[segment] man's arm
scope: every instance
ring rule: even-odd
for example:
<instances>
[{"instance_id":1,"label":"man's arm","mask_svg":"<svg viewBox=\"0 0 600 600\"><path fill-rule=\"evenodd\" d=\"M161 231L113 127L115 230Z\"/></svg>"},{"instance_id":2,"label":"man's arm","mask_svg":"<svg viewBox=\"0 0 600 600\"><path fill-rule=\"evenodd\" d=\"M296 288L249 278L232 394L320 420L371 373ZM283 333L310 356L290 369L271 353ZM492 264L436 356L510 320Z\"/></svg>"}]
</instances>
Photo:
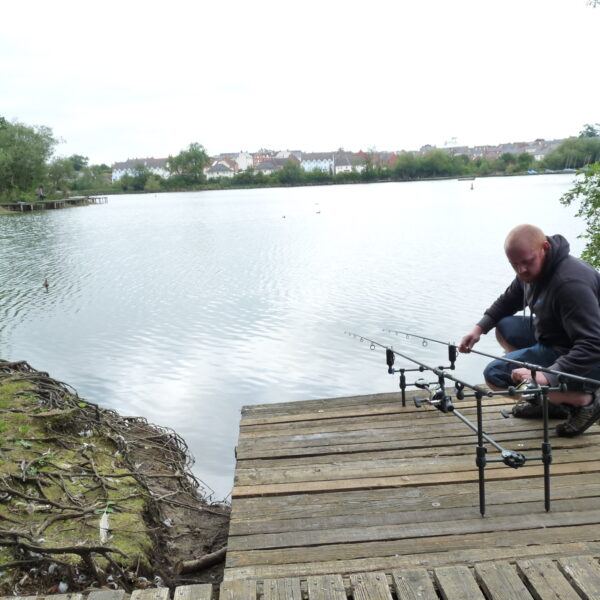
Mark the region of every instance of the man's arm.
<instances>
[{"instance_id":1,"label":"man's arm","mask_svg":"<svg viewBox=\"0 0 600 600\"><path fill-rule=\"evenodd\" d=\"M470 332L463 337L459 346L459 352L468 353L479 340L482 334L487 334L503 317L512 315L523 308L524 302L524 292L522 282L516 277L510 285L485 312L483 316Z\"/></svg>"}]
</instances>

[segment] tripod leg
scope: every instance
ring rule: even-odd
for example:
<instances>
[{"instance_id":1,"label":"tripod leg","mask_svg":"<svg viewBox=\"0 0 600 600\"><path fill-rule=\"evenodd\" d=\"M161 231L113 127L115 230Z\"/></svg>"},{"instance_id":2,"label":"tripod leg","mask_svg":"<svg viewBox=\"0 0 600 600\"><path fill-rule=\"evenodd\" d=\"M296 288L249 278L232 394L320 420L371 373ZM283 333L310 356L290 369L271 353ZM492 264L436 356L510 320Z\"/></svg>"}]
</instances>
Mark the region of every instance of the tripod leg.
<instances>
[{"instance_id":1,"label":"tripod leg","mask_svg":"<svg viewBox=\"0 0 600 600\"><path fill-rule=\"evenodd\" d=\"M544 499L546 512L550 512L550 506L551 502L550 497L550 465L552 461L552 456L551 445L549 441L548 412L548 394L546 389L543 392L542 404L543 408L543 423L544 437L542 445L542 459L544 467Z\"/></svg>"},{"instance_id":2,"label":"tripod leg","mask_svg":"<svg viewBox=\"0 0 600 600\"><path fill-rule=\"evenodd\" d=\"M485 516L486 505L485 504L485 475L486 455L487 449L483 443L482 403L481 402L481 396L476 396L477 406L477 427L478 443L476 451L476 462L479 472L479 495L480 513L482 517Z\"/></svg>"}]
</instances>

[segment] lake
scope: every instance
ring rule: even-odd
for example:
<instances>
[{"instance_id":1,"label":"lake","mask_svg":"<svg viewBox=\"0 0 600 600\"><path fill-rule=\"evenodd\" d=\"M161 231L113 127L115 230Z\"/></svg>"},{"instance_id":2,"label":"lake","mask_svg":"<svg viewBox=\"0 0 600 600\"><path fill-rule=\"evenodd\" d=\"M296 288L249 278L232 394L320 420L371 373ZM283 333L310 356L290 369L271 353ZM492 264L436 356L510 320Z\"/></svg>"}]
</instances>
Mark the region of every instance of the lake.
<instances>
[{"instance_id":1,"label":"lake","mask_svg":"<svg viewBox=\"0 0 600 600\"><path fill-rule=\"evenodd\" d=\"M0 358L25 361L74 387L82 397L125 415L139 415L182 434L196 460L195 472L213 491L213 499L222 499L231 491L240 411L242 405L397 391L398 378L387 374L384 350L370 351L369 346L345 334L348 330L388 344L428 364L445 364L447 350L441 346L386 333L386 329L400 329L451 342L459 341L514 276L503 254L503 239L514 224L534 222L549 234L562 233L570 241L574 255L582 252L584 223L558 201L573 183L573 175L543 175L524 177L486 178L473 182L453 180L381 184L112 196L108 204L0 217ZM471 382L482 382L481 371L487 359L473 355L458 357L456 375ZM477 348L495 354L501 351L491 334ZM50 289L41 287L47 277Z\"/></svg>"}]
</instances>

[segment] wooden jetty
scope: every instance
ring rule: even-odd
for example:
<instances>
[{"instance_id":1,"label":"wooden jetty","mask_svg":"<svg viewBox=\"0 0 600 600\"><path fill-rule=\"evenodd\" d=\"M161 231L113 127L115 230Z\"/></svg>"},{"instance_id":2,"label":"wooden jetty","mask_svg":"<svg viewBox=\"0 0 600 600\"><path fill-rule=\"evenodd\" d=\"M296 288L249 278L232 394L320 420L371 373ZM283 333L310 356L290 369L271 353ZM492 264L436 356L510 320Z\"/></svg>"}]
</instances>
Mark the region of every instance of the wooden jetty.
<instances>
[{"instance_id":1,"label":"wooden jetty","mask_svg":"<svg viewBox=\"0 0 600 600\"><path fill-rule=\"evenodd\" d=\"M431 408L402 407L398 393L377 395L243 407L242 412L225 575L220 598L359 599L517 599L600 598L600 428L596 425L583 435L572 439L558 438L552 430L551 511L544 510L543 464L532 460L516 470L498 462L486 465L487 516L479 514L478 473L475 464L476 435L457 418ZM542 421L505 418L499 411L510 408L514 401L506 396L484 400L484 431L504 447L531 456L541 455ZM475 421L475 401L469 400L455 403L464 415ZM500 453L488 444L488 458L498 457Z\"/></svg>"},{"instance_id":2,"label":"wooden jetty","mask_svg":"<svg viewBox=\"0 0 600 600\"><path fill-rule=\"evenodd\" d=\"M431 408L402 407L398 393L244 407L241 420L225 575L221 586L205 584L176 587L171 598L177 600L600 600L600 428L596 425L579 438L565 439L552 436L551 512L545 512L541 462L532 460L517 470L494 462L486 467L487 514L480 517L474 434L459 419ZM499 410L511 408L512 399L497 397L485 401L484 418L486 432L504 447L532 456L540 454L542 436L541 421L504 418ZM112 589L50 597L54 600L168 600L171 595L167 588L136 590L131 595ZM463 415L474 419L474 401L456 402ZM488 445L490 459L499 453Z\"/></svg>"},{"instance_id":3,"label":"wooden jetty","mask_svg":"<svg viewBox=\"0 0 600 600\"><path fill-rule=\"evenodd\" d=\"M9 204L3 204L1 207L11 211L20 212L24 212L37 210L56 209L65 208L71 206L80 206L92 204L105 204L109 201L107 196L74 196L65 199L47 200L32 202L20 202Z\"/></svg>"}]
</instances>

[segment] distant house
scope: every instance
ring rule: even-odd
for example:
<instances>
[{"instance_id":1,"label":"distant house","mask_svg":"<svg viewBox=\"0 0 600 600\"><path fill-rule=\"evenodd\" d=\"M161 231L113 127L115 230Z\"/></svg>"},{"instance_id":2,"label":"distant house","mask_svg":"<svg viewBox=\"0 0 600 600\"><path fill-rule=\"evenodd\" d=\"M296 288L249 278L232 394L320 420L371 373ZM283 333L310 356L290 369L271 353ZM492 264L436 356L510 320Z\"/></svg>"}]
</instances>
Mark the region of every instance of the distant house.
<instances>
[{"instance_id":1,"label":"distant house","mask_svg":"<svg viewBox=\"0 0 600 600\"><path fill-rule=\"evenodd\" d=\"M339 152L334 155L334 174L354 171L359 173L365 170L366 165L366 161L364 157L359 155L346 152Z\"/></svg>"},{"instance_id":2,"label":"distant house","mask_svg":"<svg viewBox=\"0 0 600 600\"><path fill-rule=\"evenodd\" d=\"M204 170L205 175L208 180L222 177L226 177L230 178L235 175L235 170L231 167L227 165L222 161L218 161L212 164L209 168Z\"/></svg>"},{"instance_id":3,"label":"distant house","mask_svg":"<svg viewBox=\"0 0 600 600\"><path fill-rule=\"evenodd\" d=\"M163 178L169 178L170 174L167 168L167 159L165 158L158 159L152 158L136 158L126 160L128 161L114 163L112 166L112 175L111 180L113 184L121 179L126 175L134 176L137 174L140 164L153 174L157 175Z\"/></svg>"},{"instance_id":4,"label":"distant house","mask_svg":"<svg viewBox=\"0 0 600 600\"><path fill-rule=\"evenodd\" d=\"M210 165L204 169L204 173L207 179L214 179L220 177L232 177L239 171L238 166L234 160L228 155L221 154L219 157L213 159Z\"/></svg>"},{"instance_id":5,"label":"distant house","mask_svg":"<svg viewBox=\"0 0 600 600\"><path fill-rule=\"evenodd\" d=\"M296 159L292 157L287 158L273 158L263 161L255 166L255 172L261 172L265 174L265 175L269 175L277 171L281 171L283 168L290 160L295 161Z\"/></svg>"},{"instance_id":6,"label":"distant house","mask_svg":"<svg viewBox=\"0 0 600 600\"><path fill-rule=\"evenodd\" d=\"M253 159L252 155L248 152L240 151L233 159L237 166L237 171L245 171L254 166Z\"/></svg>"},{"instance_id":7,"label":"distant house","mask_svg":"<svg viewBox=\"0 0 600 600\"><path fill-rule=\"evenodd\" d=\"M303 153L300 163L301 168L306 172L317 171L327 172L335 173L335 164L334 153L330 152L325 153Z\"/></svg>"},{"instance_id":8,"label":"distant house","mask_svg":"<svg viewBox=\"0 0 600 600\"><path fill-rule=\"evenodd\" d=\"M253 164L254 169L261 163L269 160L276 157L276 152L271 150L264 149L260 149L260 150L252 154Z\"/></svg>"},{"instance_id":9,"label":"distant house","mask_svg":"<svg viewBox=\"0 0 600 600\"><path fill-rule=\"evenodd\" d=\"M300 150L296 150L290 151L291 150L287 150L283 151L278 151L275 156L277 158L282 158L286 159L290 158L294 158L299 161L300 161L302 157L302 153Z\"/></svg>"}]
</instances>

